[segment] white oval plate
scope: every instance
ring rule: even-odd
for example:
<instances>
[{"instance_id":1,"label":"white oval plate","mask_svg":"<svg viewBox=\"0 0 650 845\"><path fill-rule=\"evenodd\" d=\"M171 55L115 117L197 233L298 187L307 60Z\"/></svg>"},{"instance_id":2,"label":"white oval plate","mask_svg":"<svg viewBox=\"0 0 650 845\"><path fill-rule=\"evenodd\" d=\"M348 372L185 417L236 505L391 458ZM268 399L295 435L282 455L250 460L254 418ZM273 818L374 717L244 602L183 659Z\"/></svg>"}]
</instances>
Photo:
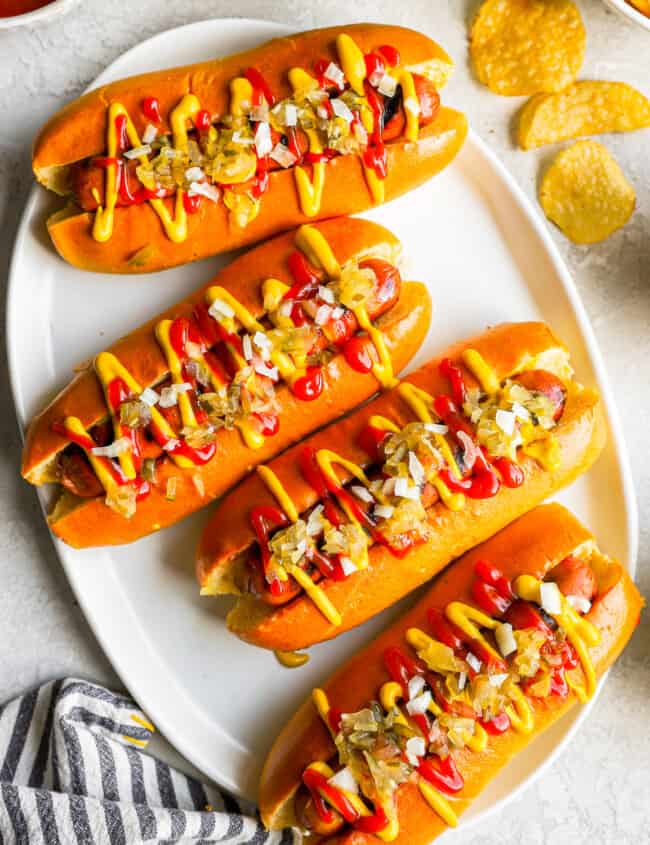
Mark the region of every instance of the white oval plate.
<instances>
[{"instance_id":1,"label":"white oval plate","mask_svg":"<svg viewBox=\"0 0 650 845\"><path fill-rule=\"evenodd\" d=\"M243 796L254 797L259 770L274 735L312 687L397 615L396 607L331 643L314 648L310 663L300 671L283 670L269 653L249 647L228 634L223 624L228 602L200 598L194 578L192 554L205 512L128 547L75 551L55 541L62 564L92 628L123 681L170 742L208 776ZM434 304L431 331L413 367L450 342L502 320L547 319L572 349L577 373L585 383L600 386L607 408L611 433L605 453L594 470L559 497L598 530L607 550L634 568L637 528L633 489L619 425L601 359L576 289L546 230L510 176L477 137L471 134L459 159L445 173L413 193L368 215L394 230L403 241L409 259L410 277L429 281ZM63 386L74 366L204 282L227 260L223 257L145 277L100 276L75 270L55 256L42 222L51 199L37 187L28 202L16 243L11 271L8 307L8 347L13 391L21 425L39 410L54 386ZM197 23L157 35L119 58L96 82L101 83L147 70L188 63L243 49L290 30L285 26L259 21L230 19ZM584 717L585 710L577 710L532 745L493 782L463 819L463 826L509 797L553 756Z\"/></svg>"}]
</instances>

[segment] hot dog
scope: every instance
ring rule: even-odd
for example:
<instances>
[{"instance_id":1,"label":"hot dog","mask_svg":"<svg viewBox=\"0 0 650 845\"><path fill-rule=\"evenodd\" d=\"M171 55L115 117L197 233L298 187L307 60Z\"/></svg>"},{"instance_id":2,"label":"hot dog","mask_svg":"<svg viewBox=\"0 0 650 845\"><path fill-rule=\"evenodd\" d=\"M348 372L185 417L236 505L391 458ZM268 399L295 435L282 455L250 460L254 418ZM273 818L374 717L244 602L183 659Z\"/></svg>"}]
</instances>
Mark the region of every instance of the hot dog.
<instances>
[{"instance_id":1,"label":"hot dog","mask_svg":"<svg viewBox=\"0 0 650 845\"><path fill-rule=\"evenodd\" d=\"M233 593L240 597L228 617L228 627L239 637L261 647L289 652L333 637L365 621L433 576L453 559L540 502L588 468L602 449L605 436L597 394L574 380L567 350L543 323L503 324L460 344L407 376L401 384L261 467L221 501L203 531L197 554L197 577L203 594Z\"/></svg>"},{"instance_id":2,"label":"hot dog","mask_svg":"<svg viewBox=\"0 0 650 845\"><path fill-rule=\"evenodd\" d=\"M636 626L643 601L625 569L601 552L589 531L565 508L555 503L531 511L458 560L438 578L414 608L336 672L296 713L272 747L260 779L259 802L263 822L271 830L293 824L312 834L311 841L333 845L371 845L382 840L411 845L426 845L448 828L504 765L577 702L589 699L598 679L620 654ZM569 557L596 585L591 599L582 602L562 590L556 575Z\"/></svg>"},{"instance_id":3,"label":"hot dog","mask_svg":"<svg viewBox=\"0 0 650 845\"><path fill-rule=\"evenodd\" d=\"M67 106L44 126L34 144L33 169L39 183L67 198L68 205L48 219L48 230L57 250L68 262L88 270L124 273L147 272L181 264L258 241L307 221L358 212L413 189L446 166L459 151L468 129L464 115L440 105L439 90L451 72L451 60L440 47L424 35L401 27L360 24L310 31L271 41L253 50L224 59L130 78L92 91Z\"/></svg>"},{"instance_id":4,"label":"hot dog","mask_svg":"<svg viewBox=\"0 0 650 845\"><path fill-rule=\"evenodd\" d=\"M235 260L200 290L101 353L31 422L26 439L21 473L32 484L56 482L62 492L48 520L54 533L73 546L127 543L177 521L226 491L250 469L384 387L389 387L420 345L428 327L431 305L424 285L402 281L397 266L401 245L389 231L374 223L358 219L336 219L281 235Z\"/></svg>"}]
</instances>

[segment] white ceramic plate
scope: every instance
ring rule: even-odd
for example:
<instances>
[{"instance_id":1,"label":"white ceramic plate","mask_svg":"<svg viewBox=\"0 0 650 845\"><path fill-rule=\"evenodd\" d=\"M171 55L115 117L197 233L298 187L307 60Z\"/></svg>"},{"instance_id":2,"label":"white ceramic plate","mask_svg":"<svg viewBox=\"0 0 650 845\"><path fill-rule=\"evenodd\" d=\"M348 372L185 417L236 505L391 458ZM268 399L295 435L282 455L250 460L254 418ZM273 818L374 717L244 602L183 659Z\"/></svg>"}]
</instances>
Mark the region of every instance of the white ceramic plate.
<instances>
[{"instance_id":1,"label":"white ceramic plate","mask_svg":"<svg viewBox=\"0 0 650 845\"><path fill-rule=\"evenodd\" d=\"M630 21L631 21L650 33L650 19L625 0L603 0L606 4L620 15Z\"/></svg>"},{"instance_id":2,"label":"white ceramic plate","mask_svg":"<svg viewBox=\"0 0 650 845\"><path fill-rule=\"evenodd\" d=\"M96 635L127 687L170 741L205 774L242 795L254 797L258 773L273 736L314 685L397 615L398 607L331 643L314 648L310 664L300 671L283 670L268 653L247 646L227 634L224 624L227 602L200 598L194 581L192 551L206 514L197 514L180 525L124 548L75 551L55 543L65 571ZM542 223L507 173L479 139L471 134L460 158L445 173L412 194L368 215L393 229L403 241L410 260L410 277L429 281L434 304L431 331L413 366L450 342L499 321L544 317L571 347L578 376L588 384L598 384L606 402L611 432L608 447L595 469L560 497L604 537L607 549L633 568L636 552L636 510L626 457L602 362L576 290ZM73 366L195 288L225 262L224 257L146 277L111 277L79 272L56 257L42 223L49 201L44 192L35 188L25 210L12 263L8 309L8 343L13 390L21 424L40 408L53 387L65 384ZM101 82L147 70L191 62L240 50L287 31L286 27L260 21L216 20L182 27L148 40L119 59L96 81ZM577 709L498 776L463 820L464 825L512 795L556 752L586 713Z\"/></svg>"}]
</instances>

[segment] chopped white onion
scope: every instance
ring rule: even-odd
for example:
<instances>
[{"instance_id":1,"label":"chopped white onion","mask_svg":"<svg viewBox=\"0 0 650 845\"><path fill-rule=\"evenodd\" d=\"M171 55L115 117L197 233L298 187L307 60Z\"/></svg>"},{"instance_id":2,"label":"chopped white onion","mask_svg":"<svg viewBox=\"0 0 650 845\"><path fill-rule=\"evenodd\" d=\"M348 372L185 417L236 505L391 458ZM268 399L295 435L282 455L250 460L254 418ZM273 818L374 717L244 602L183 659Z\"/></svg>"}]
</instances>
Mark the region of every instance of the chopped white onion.
<instances>
[{"instance_id":1,"label":"chopped white onion","mask_svg":"<svg viewBox=\"0 0 650 845\"><path fill-rule=\"evenodd\" d=\"M122 437L105 446L99 446L93 447L91 451L93 455L100 457L112 458L116 458L130 449L130 441L127 437Z\"/></svg>"},{"instance_id":2,"label":"chopped white onion","mask_svg":"<svg viewBox=\"0 0 650 845\"><path fill-rule=\"evenodd\" d=\"M143 144L148 145L152 143L156 138L158 134L158 131L156 126L150 123L146 127L144 131L142 136L142 140Z\"/></svg>"},{"instance_id":3,"label":"chopped white onion","mask_svg":"<svg viewBox=\"0 0 650 845\"><path fill-rule=\"evenodd\" d=\"M252 145L255 143L254 139L238 130L233 132L232 138L233 142L243 145Z\"/></svg>"},{"instance_id":4,"label":"chopped white onion","mask_svg":"<svg viewBox=\"0 0 650 845\"><path fill-rule=\"evenodd\" d=\"M345 102L339 98L335 98L330 101L334 114L349 123L354 119L354 115Z\"/></svg>"},{"instance_id":5,"label":"chopped white onion","mask_svg":"<svg viewBox=\"0 0 650 845\"><path fill-rule=\"evenodd\" d=\"M512 402L512 411L517 419L524 421L529 421L531 416L530 413L521 403L517 402Z\"/></svg>"},{"instance_id":6,"label":"chopped white onion","mask_svg":"<svg viewBox=\"0 0 650 845\"><path fill-rule=\"evenodd\" d=\"M293 309L294 302L290 300L288 301L283 301L278 308L278 312L281 316L286 317L290 317Z\"/></svg>"},{"instance_id":7,"label":"chopped white onion","mask_svg":"<svg viewBox=\"0 0 650 845\"><path fill-rule=\"evenodd\" d=\"M290 127L296 126L298 121L298 110L296 106L290 103L285 105L284 114L284 122L285 126Z\"/></svg>"},{"instance_id":8,"label":"chopped white onion","mask_svg":"<svg viewBox=\"0 0 650 845\"><path fill-rule=\"evenodd\" d=\"M495 637L498 648L503 657L505 657L517 651L517 644L513 633L513 629L511 623L499 623L496 628L495 633Z\"/></svg>"},{"instance_id":9,"label":"chopped white onion","mask_svg":"<svg viewBox=\"0 0 650 845\"><path fill-rule=\"evenodd\" d=\"M322 532L324 527L323 524L322 516L324 509L323 505L317 505L310 514L307 520L307 533L311 536L316 536Z\"/></svg>"},{"instance_id":10,"label":"chopped white onion","mask_svg":"<svg viewBox=\"0 0 650 845\"><path fill-rule=\"evenodd\" d=\"M395 508L390 505L378 504L374 509L374 516L383 519L389 519L393 516Z\"/></svg>"},{"instance_id":11,"label":"chopped white onion","mask_svg":"<svg viewBox=\"0 0 650 845\"><path fill-rule=\"evenodd\" d=\"M425 480L425 470L417 456L413 451L409 451L408 458L409 473L417 486L421 485Z\"/></svg>"},{"instance_id":12,"label":"chopped white onion","mask_svg":"<svg viewBox=\"0 0 650 845\"><path fill-rule=\"evenodd\" d=\"M220 191L213 184L194 181L190 183L188 194L193 197L197 195L202 196L211 201L217 203L220 197Z\"/></svg>"},{"instance_id":13,"label":"chopped white onion","mask_svg":"<svg viewBox=\"0 0 650 845\"><path fill-rule=\"evenodd\" d=\"M255 347L267 356L269 355L272 350L272 343L265 333L258 330L253 336L252 340Z\"/></svg>"},{"instance_id":14,"label":"chopped white onion","mask_svg":"<svg viewBox=\"0 0 650 845\"><path fill-rule=\"evenodd\" d=\"M218 322L225 318L232 318L236 315L234 310L226 301L216 298L211 304L207 312Z\"/></svg>"},{"instance_id":15,"label":"chopped white onion","mask_svg":"<svg viewBox=\"0 0 650 845\"><path fill-rule=\"evenodd\" d=\"M328 784L337 788L357 795L359 791L359 787L350 768L345 767L328 779Z\"/></svg>"},{"instance_id":16,"label":"chopped white onion","mask_svg":"<svg viewBox=\"0 0 650 845\"><path fill-rule=\"evenodd\" d=\"M314 320L315 324L321 326L325 325L330 319L331 315L333 309L329 305L325 304L318 307Z\"/></svg>"},{"instance_id":17,"label":"chopped white onion","mask_svg":"<svg viewBox=\"0 0 650 845\"><path fill-rule=\"evenodd\" d=\"M591 608L591 602L587 599L581 596L571 595L567 595L566 599L569 605L575 610L580 613L587 614Z\"/></svg>"},{"instance_id":18,"label":"chopped white onion","mask_svg":"<svg viewBox=\"0 0 650 845\"><path fill-rule=\"evenodd\" d=\"M191 384L185 382L178 384L173 384L170 386L162 389L159 403L161 408L167 408L175 406L178 402L178 398L179 394L192 390Z\"/></svg>"},{"instance_id":19,"label":"chopped white onion","mask_svg":"<svg viewBox=\"0 0 650 845\"><path fill-rule=\"evenodd\" d=\"M448 433L448 426L442 424L436 423L425 423L425 429L430 432L437 434L444 435Z\"/></svg>"},{"instance_id":20,"label":"chopped white onion","mask_svg":"<svg viewBox=\"0 0 650 845\"><path fill-rule=\"evenodd\" d=\"M496 424L506 435L511 436L514 432L516 420L514 413L501 409L496 410L495 420Z\"/></svg>"},{"instance_id":21,"label":"chopped white onion","mask_svg":"<svg viewBox=\"0 0 650 845\"><path fill-rule=\"evenodd\" d=\"M427 712L428 709L432 702L432 696L430 691L426 690L414 699L410 700L406 705L406 709L409 715L413 716L416 715L421 715Z\"/></svg>"},{"instance_id":22,"label":"chopped white onion","mask_svg":"<svg viewBox=\"0 0 650 845\"><path fill-rule=\"evenodd\" d=\"M359 570L358 568L350 558L345 556L341 556L340 561L341 567L346 577Z\"/></svg>"},{"instance_id":23,"label":"chopped white onion","mask_svg":"<svg viewBox=\"0 0 650 845\"><path fill-rule=\"evenodd\" d=\"M382 486L382 491L384 495L389 496L395 494L396 478L393 477L386 479Z\"/></svg>"},{"instance_id":24,"label":"chopped white onion","mask_svg":"<svg viewBox=\"0 0 650 845\"><path fill-rule=\"evenodd\" d=\"M388 97L393 97L397 88L397 80L388 73L384 73L377 87L378 87L379 92Z\"/></svg>"},{"instance_id":25,"label":"chopped white onion","mask_svg":"<svg viewBox=\"0 0 650 845\"><path fill-rule=\"evenodd\" d=\"M508 673L489 674L489 683L494 687L498 688L506 681L508 677Z\"/></svg>"},{"instance_id":26,"label":"chopped white onion","mask_svg":"<svg viewBox=\"0 0 650 845\"><path fill-rule=\"evenodd\" d=\"M470 652L465 658L467 663L474 672L479 672L481 668L482 663L474 654Z\"/></svg>"},{"instance_id":27,"label":"chopped white onion","mask_svg":"<svg viewBox=\"0 0 650 845\"><path fill-rule=\"evenodd\" d=\"M461 443L464 449L463 456L463 467L468 473L472 470L476 461L480 454L480 450L478 446L467 433L461 430L457 432L457 437Z\"/></svg>"},{"instance_id":28,"label":"chopped white onion","mask_svg":"<svg viewBox=\"0 0 650 845\"><path fill-rule=\"evenodd\" d=\"M263 157L269 154L273 149L273 145L269 123L264 122L260 122L257 126L255 134L255 146L259 157Z\"/></svg>"},{"instance_id":29,"label":"chopped white onion","mask_svg":"<svg viewBox=\"0 0 650 845\"><path fill-rule=\"evenodd\" d=\"M270 158L272 159L285 168L292 166L298 159L295 155L288 147L281 143L277 143L270 152Z\"/></svg>"},{"instance_id":30,"label":"chopped white onion","mask_svg":"<svg viewBox=\"0 0 650 845\"><path fill-rule=\"evenodd\" d=\"M189 182L199 181L205 178L205 174L201 167L197 166L189 167L185 172L185 177Z\"/></svg>"},{"instance_id":31,"label":"chopped white onion","mask_svg":"<svg viewBox=\"0 0 650 845\"><path fill-rule=\"evenodd\" d=\"M374 497L372 495L366 487L362 485L352 485L349 490L358 498L366 503L370 503L374 501Z\"/></svg>"},{"instance_id":32,"label":"chopped white onion","mask_svg":"<svg viewBox=\"0 0 650 845\"><path fill-rule=\"evenodd\" d=\"M139 397L142 402L146 405L150 407L156 405L160 398L159 394L154 390L148 387L141 392Z\"/></svg>"},{"instance_id":33,"label":"chopped white onion","mask_svg":"<svg viewBox=\"0 0 650 845\"><path fill-rule=\"evenodd\" d=\"M339 89L343 89L345 85L345 76L341 68L336 64L331 61L323 73L324 77L334 83Z\"/></svg>"},{"instance_id":34,"label":"chopped white onion","mask_svg":"<svg viewBox=\"0 0 650 845\"><path fill-rule=\"evenodd\" d=\"M318 294L320 298L326 303L331 305L335 305L335 298L334 291L328 287L322 285L318 287Z\"/></svg>"},{"instance_id":35,"label":"chopped white onion","mask_svg":"<svg viewBox=\"0 0 650 845\"><path fill-rule=\"evenodd\" d=\"M458 690L463 691L465 687L467 680L467 673L464 671L460 671L458 678Z\"/></svg>"},{"instance_id":36,"label":"chopped white onion","mask_svg":"<svg viewBox=\"0 0 650 845\"><path fill-rule=\"evenodd\" d=\"M420 675L415 675L408 680L408 695L410 701L416 698L423 692L426 685L425 679Z\"/></svg>"},{"instance_id":37,"label":"chopped white onion","mask_svg":"<svg viewBox=\"0 0 650 845\"><path fill-rule=\"evenodd\" d=\"M246 361L251 361L253 356L252 342L249 334L245 334L242 339L242 347L243 355Z\"/></svg>"},{"instance_id":38,"label":"chopped white onion","mask_svg":"<svg viewBox=\"0 0 650 845\"><path fill-rule=\"evenodd\" d=\"M269 366L264 362L260 360L255 360L254 367L256 373L262 376L270 378L273 382L279 380L279 372L277 367L273 366Z\"/></svg>"},{"instance_id":39,"label":"chopped white onion","mask_svg":"<svg viewBox=\"0 0 650 845\"><path fill-rule=\"evenodd\" d=\"M562 596L560 590L555 582L542 582L540 585L540 600L541 606L546 613L552 615L561 613L562 607Z\"/></svg>"},{"instance_id":40,"label":"chopped white onion","mask_svg":"<svg viewBox=\"0 0 650 845\"><path fill-rule=\"evenodd\" d=\"M345 309L339 306L337 306L337 307L333 309L331 317L333 320L337 320L341 318L344 314L345 313Z\"/></svg>"},{"instance_id":41,"label":"chopped white onion","mask_svg":"<svg viewBox=\"0 0 650 845\"><path fill-rule=\"evenodd\" d=\"M128 159L134 159L138 158L142 156L149 155L152 151L152 147L148 144L144 144L142 145L131 149L123 153L124 157Z\"/></svg>"},{"instance_id":42,"label":"chopped white onion","mask_svg":"<svg viewBox=\"0 0 650 845\"><path fill-rule=\"evenodd\" d=\"M329 114L326 108L322 106L318 106L316 110L316 114L321 120L326 121L329 116Z\"/></svg>"},{"instance_id":43,"label":"chopped white onion","mask_svg":"<svg viewBox=\"0 0 650 845\"><path fill-rule=\"evenodd\" d=\"M417 501L420 497L420 491L418 487L410 484L408 478L402 477L395 478L394 494L399 497Z\"/></svg>"},{"instance_id":44,"label":"chopped white onion","mask_svg":"<svg viewBox=\"0 0 650 845\"><path fill-rule=\"evenodd\" d=\"M425 756L426 752L426 747L425 740L421 737L412 737L407 740L405 749L408 761L412 767L417 767L420 758Z\"/></svg>"}]
</instances>

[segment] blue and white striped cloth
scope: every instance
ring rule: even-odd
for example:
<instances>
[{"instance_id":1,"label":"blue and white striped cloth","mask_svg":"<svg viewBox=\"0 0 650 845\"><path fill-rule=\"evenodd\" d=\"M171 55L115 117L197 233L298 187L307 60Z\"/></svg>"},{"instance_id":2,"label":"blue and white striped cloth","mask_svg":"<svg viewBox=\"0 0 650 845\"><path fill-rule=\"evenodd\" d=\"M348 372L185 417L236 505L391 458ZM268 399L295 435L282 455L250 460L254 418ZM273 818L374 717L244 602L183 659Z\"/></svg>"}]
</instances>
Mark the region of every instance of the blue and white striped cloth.
<instances>
[{"instance_id":1,"label":"blue and white striped cloth","mask_svg":"<svg viewBox=\"0 0 650 845\"><path fill-rule=\"evenodd\" d=\"M254 808L173 768L144 752L154 729L132 700L80 679L66 679L48 683L0 707L0 845L134 845L160 843L229 843L233 845L299 845L301 838L295 831L267 834L256 815Z\"/></svg>"}]
</instances>

